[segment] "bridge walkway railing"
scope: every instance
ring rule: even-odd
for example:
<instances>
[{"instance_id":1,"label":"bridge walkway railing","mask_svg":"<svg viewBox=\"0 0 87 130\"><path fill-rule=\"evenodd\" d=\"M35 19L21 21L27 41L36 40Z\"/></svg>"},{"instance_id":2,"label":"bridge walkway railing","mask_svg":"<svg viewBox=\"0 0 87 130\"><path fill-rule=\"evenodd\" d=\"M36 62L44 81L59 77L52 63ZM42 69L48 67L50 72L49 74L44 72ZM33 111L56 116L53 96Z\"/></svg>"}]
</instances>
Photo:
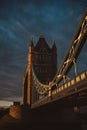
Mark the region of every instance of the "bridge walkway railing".
<instances>
[{"instance_id":1,"label":"bridge walkway railing","mask_svg":"<svg viewBox=\"0 0 87 130\"><path fill-rule=\"evenodd\" d=\"M51 91L51 89L48 94L48 95L32 104L31 108L33 108L38 107L47 103L54 102L52 101L59 100L60 99L68 96L82 91L87 90L87 70L85 70L85 71L81 73L75 77L65 83L60 86L57 86L55 90Z\"/></svg>"}]
</instances>

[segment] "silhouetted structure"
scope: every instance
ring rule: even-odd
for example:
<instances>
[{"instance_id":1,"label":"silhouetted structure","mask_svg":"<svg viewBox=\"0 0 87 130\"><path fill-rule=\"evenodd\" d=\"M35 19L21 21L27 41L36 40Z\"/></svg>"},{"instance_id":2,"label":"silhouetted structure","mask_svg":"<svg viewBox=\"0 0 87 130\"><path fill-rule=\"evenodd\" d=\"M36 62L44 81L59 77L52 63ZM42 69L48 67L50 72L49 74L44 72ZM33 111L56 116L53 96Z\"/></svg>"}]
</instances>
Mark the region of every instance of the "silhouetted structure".
<instances>
[{"instance_id":1,"label":"silhouetted structure","mask_svg":"<svg viewBox=\"0 0 87 130\"><path fill-rule=\"evenodd\" d=\"M63 130L67 129L68 130L72 129L77 130L87 130L87 108L83 109L81 108L80 110L80 106L87 106L87 69L79 74L77 76L76 69L76 61L81 50L87 38L87 11L83 18L76 34L69 49L66 54L62 63L60 67L57 71L57 73L56 74L57 64L57 59L56 48L55 43L50 49L45 40L42 36L40 37L38 42L37 43L35 47L32 40L29 47L28 56L28 64L25 73L23 81L23 103L21 106L18 102L14 102L14 103L15 104L10 107L9 114L3 117L0 123L0 129L4 128L6 128L2 130L13 129L31 129L35 130L36 129L50 130L59 129ZM67 74L71 68L73 65L75 69L75 77L66 80L67 76ZM44 98L38 100L38 95L43 94L41 95L46 94L46 91L47 93ZM86 116L84 112L84 111L86 109ZM73 110L72 108L74 108L74 112ZM50 92L51 94L48 93Z\"/></svg>"},{"instance_id":2,"label":"silhouetted structure","mask_svg":"<svg viewBox=\"0 0 87 130\"><path fill-rule=\"evenodd\" d=\"M51 48L50 48L45 40L46 39L42 36L40 36L40 37L35 47L32 40L31 41L31 42L29 46L28 55L28 65L26 69L25 76L23 82L23 104L28 104L30 105L32 101L31 100L31 99L34 100L39 97L38 96L36 93L37 92L33 92L34 93L32 99L30 95L32 92L32 91L36 91L34 89L32 90L32 81L33 83L32 78L32 65L33 67L33 68L37 77L41 83L46 84L50 84L48 83L52 80L56 73L57 69L57 49L55 44L54 42Z\"/></svg>"}]
</instances>

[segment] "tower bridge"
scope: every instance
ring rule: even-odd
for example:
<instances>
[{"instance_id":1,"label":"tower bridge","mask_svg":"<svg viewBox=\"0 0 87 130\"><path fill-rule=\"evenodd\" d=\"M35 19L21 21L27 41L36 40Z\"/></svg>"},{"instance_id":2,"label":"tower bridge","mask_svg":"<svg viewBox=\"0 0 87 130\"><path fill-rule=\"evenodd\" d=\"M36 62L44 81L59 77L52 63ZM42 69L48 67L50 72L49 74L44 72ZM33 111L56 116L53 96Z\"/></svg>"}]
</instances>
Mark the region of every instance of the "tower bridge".
<instances>
[{"instance_id":1,"label":"tower bridge","mask_svg":"<svg viewBox=\"0 0 87 130\"><path fill-rule=\"evenodd\" d=\"M77 31L73 39L69 49L68 49L67 53L64 58L62 63L58 69L57 71L57 49L54 41L52 47L49 47L44 37L42 36L40 37L38 42L37 43L35 47L34 44L32 40L31 41L28 52L28 63L25 72L23 80L23 104L27 104L33 109L37 107L39 107L48 103L56 101L59 102L60 99L65 99L68 97L73 96L73 98L77 96L78 100L80 98L82 98L84 100L82 101L86 103L87 99L87 70L81 70L83 71L79 74L77 73L76 64L78 57L81 52L83 46L86 42L87 36L87 11L86 11L81 21ZM68 76L68 74L72 66L74 66L74 69L75 75L71 80ZM84 56L85 60L87 59ZM81 95L85 95L83 96L81 97Z\"/></svg>"},{"instance_id":2,"label":"tower bridge","mask_svg":"<svg viewBox=\"0 0 87 130\"><path fill-rule=\"evenodd\" d=\"M9 117L7 116L7 124L9 124L12 130L13 128L17 129L19 129L21 125L21 129L31 129L46 130L50 129L51 130L66 130L64 129L71 130L78 130L76 129L82 130L82 126L85 121L86 127L87 130L87 112L84 118L81 114L81 107L86 107L86 113L87 111L87 66L85 70L84 71L81 67L81 73L77 73L77 63L79 54L82 52L83 45L86 44L87 34L87 11L86 11L81 21L77 31L67 52L59 68L57 70L57 50L55 41L51 47L49 47L44 37L42 36L41 35L36 45L35 46L32 39L28 49L28 62L25 71L23 79L23 85L22 90L23 94L22 99L23 97L23 102L21 106L18 102L14 102L14 105L10 106L9 113ZM70 71L71 71L72 67L74 68L74 76L71 78L68 76ZM9 118L13 121L9 123ZM87 60L86 56L84 59ZM16 128L16 124L17 125L19 126ZM7 130L7 125L6 126L6 130ZM15 123L14 119L16 119ZM85 117L86 121L84 119Z\"/></svg>"}]
</instances>

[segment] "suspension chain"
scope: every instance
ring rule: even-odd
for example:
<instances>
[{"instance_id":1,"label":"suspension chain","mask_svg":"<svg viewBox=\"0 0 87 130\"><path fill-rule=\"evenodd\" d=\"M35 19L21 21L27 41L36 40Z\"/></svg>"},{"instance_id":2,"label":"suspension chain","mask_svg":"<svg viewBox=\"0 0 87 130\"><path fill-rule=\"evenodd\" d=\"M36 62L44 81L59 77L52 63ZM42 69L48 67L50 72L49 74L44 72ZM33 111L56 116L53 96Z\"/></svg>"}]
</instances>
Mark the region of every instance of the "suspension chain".
<instances>
[{"instance_id":1,"label":"suspension chain","mask_svg":"<svg viewBox=\"0 0 87 130\"><path fill-rule=\"evenodd\" d=\"M42 95L46 94L49 90L49 88L50 90L49 85L42 84L38 79L35 74L33 66L32 67L32 75L33 85L35 88L38 94Z\"/></svg>"},{"instance_id":2,"label":"suspension chain","mask_svg":"<svg viewBox=\"0 0 87 130\"><path fill-rule=\"evenodd\" d=\"M52 82L55 82L55 85L57 81L58 82L61 78L64 79L64 75L65 75L67 70L72 63L73 63L74 67L75 75L77 75L76 62L76 57L75 56L77 52L79 47L80 47L81 43L81 41L84 37L84 34L87 34L87 12L83 19L78 32L75 37L73 41L67 54L62 64L57 72L57 73Z\"/></svg>"},{"instance_id":3,"label":"suspension chain","mask_svg":"<svg viewBox=\"0 0 87 130\"><path fill-rule=\"evenodd\" d=\"M83 37L86 32L87 34L87 13L80 27L79 32L76 36L73 42L74 43L72 43L67 55L66 56L65 60L64 60L62 65L57 72L56 76L55 77L52 82L48 83L51 85L45 85L40 82L36 76L34 70L32 66L32 70L33 84L34 88L35 87L38 94L42 95L46 93L50 90L53 85L58 83L59 78L62 78L64 81L64 83L67 76L65 75L66 71L69 67L71 63L73 63L75 72L75 75L77 75L76 62L76 60L75 55L78 50L79 47L81 43L80 42Z\"/></svg>"}]
</instances>

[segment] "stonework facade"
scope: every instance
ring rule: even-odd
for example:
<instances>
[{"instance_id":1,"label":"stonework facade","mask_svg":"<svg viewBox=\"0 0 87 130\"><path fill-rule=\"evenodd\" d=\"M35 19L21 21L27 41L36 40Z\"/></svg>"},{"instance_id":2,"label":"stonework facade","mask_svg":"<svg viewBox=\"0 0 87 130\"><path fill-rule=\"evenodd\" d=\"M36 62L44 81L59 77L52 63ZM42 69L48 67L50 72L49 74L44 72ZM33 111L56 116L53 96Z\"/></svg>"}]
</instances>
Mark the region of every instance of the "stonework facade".
<instances>
[{"instance_id":1,"label":"stonework facade","mask_svg":"<svg viewBox=\"0 0 87 130\"><path fill-rule=\"evenodd\" d=\"M27 104L25 103L31 104L31 100L32 96L31 98L32 84L32 71L31 73L32 69L31 66L33 65L34 70L35 74L40 82L44 84L49 84L50 80L51 82L56 73L57 69L57 49L55 43L51 46L53 47L49 47L44 37L42 36L41 35L36 45L35 46L32 40L29 46L28 53L28 63L24 78L23 83L23 103Z\"/></svg>"},{"instance_id":2,"label":"stonework facade","mask_svg":"<svg viewBox=\"0 0 87 130\"><path fill-rule=\"evenodd\" d=\"M20 105L12 105L11 107L10 105L9 114L9 116L10 114L13 118L21 120L22 116L22 110Z\"/></svg>"},{"instance_id":3,"label":"stonework facade","mask_svg":"<svg viewBox=\"0 0 87 130\"><path fill-rule=\"evenodd\" d=\"M31 47L32 59L32 63L34 67L35 73L40 82L44 84L47 84L52 80L56 73L57 69L57 50L55 45L54 43L51 49L46 42L44 37L41 36L38 41L35 47L32 41L30 45Z\"/></svg>"}]
</instances>

